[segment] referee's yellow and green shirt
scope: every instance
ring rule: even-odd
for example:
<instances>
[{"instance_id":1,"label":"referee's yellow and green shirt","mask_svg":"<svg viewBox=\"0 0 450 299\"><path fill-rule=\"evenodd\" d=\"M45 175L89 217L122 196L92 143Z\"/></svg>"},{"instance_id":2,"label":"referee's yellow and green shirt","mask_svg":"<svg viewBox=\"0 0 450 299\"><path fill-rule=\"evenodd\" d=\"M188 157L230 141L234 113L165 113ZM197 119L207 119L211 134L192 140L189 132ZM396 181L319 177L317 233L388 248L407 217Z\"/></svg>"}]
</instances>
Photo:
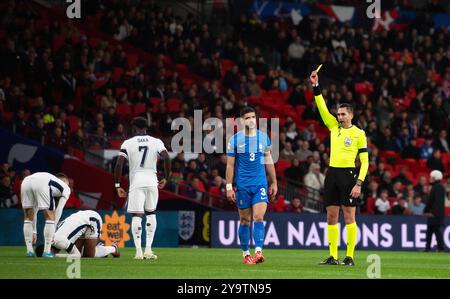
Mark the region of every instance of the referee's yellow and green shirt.
<instances>
[{"instance_id":1,"label":"referee's yellow and green shirt","mask_svg":"<svg viewBox=\"0 0 450 299\"><path fill-rule=\"evenodd\" d=\"M369 163L367 147L367 141L365 132L354 125L347 129L340 127L336 118L329 112L324 99L320 91L319 87L315 87L314 90L315 100L320 114L323 121L330 131L331 138L330 161L329 167L340 168L355 168L355 160L358 153L361 163L358 179L364 182L368 169Z\"/></svg>"}]
</instances>

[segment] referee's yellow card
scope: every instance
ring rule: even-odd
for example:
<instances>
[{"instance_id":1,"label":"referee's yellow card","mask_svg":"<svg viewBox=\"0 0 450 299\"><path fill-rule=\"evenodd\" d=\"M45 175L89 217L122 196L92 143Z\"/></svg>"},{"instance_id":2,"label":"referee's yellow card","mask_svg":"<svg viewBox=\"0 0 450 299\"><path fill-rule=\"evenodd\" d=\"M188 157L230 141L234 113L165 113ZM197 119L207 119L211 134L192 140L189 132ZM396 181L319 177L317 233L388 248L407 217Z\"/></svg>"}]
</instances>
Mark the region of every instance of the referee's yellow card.
<instances>
[{"instance_id":1,"label":"referee's yellow card","mask_svg":"<svg viewBox=\"0 0 450 299\"><path fill-rule=\"evenodd\" d=\"M314 70L318 73L321 68L323 64L320 64L316 70Z\"/></svg>"}]
</instances>

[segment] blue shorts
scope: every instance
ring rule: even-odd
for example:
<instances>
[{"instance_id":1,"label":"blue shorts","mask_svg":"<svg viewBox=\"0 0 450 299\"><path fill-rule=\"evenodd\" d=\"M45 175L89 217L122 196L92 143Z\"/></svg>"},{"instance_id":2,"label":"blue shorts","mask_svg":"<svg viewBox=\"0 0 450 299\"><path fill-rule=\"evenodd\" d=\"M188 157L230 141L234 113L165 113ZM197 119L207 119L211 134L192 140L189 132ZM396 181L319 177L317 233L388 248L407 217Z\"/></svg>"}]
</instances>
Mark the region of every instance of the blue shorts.
<instances>
[{"instance_id":1,"label":"blue shorts","mask_svg":"<svg viewBox=\"0 0 450 299\"><path fill-rule=\"evenodd\" d=\"M260 186L243 187L237 188L236 195L236 199L237 205L239 209L244 209L252 207L255 204L262 202L268 203L269 202L268 198L268 194L267 185L258 185Z\"/></svg>"}]
</instances>

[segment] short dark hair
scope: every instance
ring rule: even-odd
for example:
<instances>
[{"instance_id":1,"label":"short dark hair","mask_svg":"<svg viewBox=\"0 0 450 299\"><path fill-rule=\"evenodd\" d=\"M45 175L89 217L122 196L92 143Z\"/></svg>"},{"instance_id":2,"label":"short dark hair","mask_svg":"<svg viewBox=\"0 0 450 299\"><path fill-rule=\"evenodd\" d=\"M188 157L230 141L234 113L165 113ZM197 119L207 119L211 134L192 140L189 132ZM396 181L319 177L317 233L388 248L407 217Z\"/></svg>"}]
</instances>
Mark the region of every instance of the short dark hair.
<instances>
[{"instance_id":1,"label":"short dark hair","mask_svg":"<svg viewBox=\"0 0 450 299\"><path fill-rule=\"evenodd\" d=\"M241 111L240 115L242 118L245 114L253 112L256 113L255 109L252 107L250 106L246 106L242 108Z\"/></svg>"},{"instance_id":2,"label":"short dark hair","mask_svg":"<svg viewBox=\"0 0 450 299\"><path fill-rule=\"evenodd\" d=\"M136 117L131 121L131 125L140 129L146 129L148 126L147 120L143 117Z\"/></svg>"},{"instance_id":3,"label":"short dark hair","mask_svg":"<svg viewBox=\"0 0 450 299\"><path fill-rule=\"evenodd\" d=\"M347 110L351 113L353 113L353 109L354 110L352 105L349 103L343 103L338 105L338 109L341 108L347 108Z\"/></svg>"},{"instance_id":4,"label":"short dark hair","mask_svg":"<svg viewBox=\"0 0 450 299\"><path fill-rule=\"evenodd\" d=\"M54 175L56 176L56 177L60 179L63 179L64 178L68 180L70 178L64 173L60 172Z\"/></svg>"}]
</instances>

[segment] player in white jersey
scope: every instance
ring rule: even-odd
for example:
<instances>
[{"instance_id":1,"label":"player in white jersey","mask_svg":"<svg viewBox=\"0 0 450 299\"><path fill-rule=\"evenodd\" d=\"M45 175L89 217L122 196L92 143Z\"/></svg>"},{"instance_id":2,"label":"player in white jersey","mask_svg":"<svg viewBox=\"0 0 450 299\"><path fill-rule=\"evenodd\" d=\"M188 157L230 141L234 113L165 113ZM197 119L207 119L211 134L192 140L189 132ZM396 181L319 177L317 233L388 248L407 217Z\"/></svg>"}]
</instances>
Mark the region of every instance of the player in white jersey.
<instances>
[{"instance_id":1,"label":"player in white jersey","mask_svg":"<svg viewBox=\"0 0 450 299\"><path fill-rule=\"evenodd\" d=\"M44 235L45 243L43 257L51 257L55 256L51 252L51 246L55 230L55 223L58 223L65 205L70 195L71 191L68 185L68 178L64 173L59 173L55 175L45 172L37 172L25 178L21 185L21 200L24 211L24 223L23 227L24 237L27 249L27 256L35 256L33 248L33 235L36 230L37 212L43 209L45 218ZM56 199L59 199L57 206L56 205Z\"/></svg>"},{"instance_id":2,"label":"player in white jersey","mask_svg":"<svg viewBox=\"0 0 450 299\"><path fill-rule=\"evenodd\" d=\"M142 117L136 117L131 121L134 137L124 141L121 147L114 173L115 185L119 197L125 197L126 193L124 189L120 187L120 178L122 173L122 169L125 159L128 159L129 169L129 179L130 183L128 195L127 208L127 212L133 215L131 226L136 252L135 259L158 259L152 250L152 244L157 224L155 212L157 207L158 199L158 188L163 189L169 178L171 167L171 161L163 142L159 139L147 135L147 120ZM165 177L158 181L157 174L157 163L159 155L164 159ZM143 254L142 250L141 238L142 232L142 217L146 214L146 246Z\"/></svg>"},{"instance_id":3,"label":"player in white jersey","mask_svg":"<svg viewBox=\"0 0 450 299\"><path fill-rule=\"evenodd\" d=\"M89 210L85 210L74 213L59 223L54 238L52 249L56 253L63 249L65 251L69 254L60 254L56 256L64 257L68 256L75 257L105 257L110 254L115 257L119 257L120 253L117 244L113 243L113 246L105 246L99 243L101 234L102 224L103 224L101 216L95 211ZM40 257L42 248L38 246L36 249L36 255Z\"/></svg>"}]
</instances>

